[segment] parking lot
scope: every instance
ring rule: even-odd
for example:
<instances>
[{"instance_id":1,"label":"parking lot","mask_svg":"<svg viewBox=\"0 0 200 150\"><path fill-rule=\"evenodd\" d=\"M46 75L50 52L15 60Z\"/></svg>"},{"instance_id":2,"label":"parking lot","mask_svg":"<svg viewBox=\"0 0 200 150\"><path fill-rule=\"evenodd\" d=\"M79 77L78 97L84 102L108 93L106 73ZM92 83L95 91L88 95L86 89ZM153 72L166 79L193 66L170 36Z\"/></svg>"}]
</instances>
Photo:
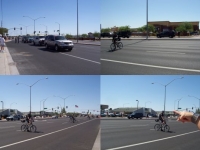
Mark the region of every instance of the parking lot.
<instances>
[{"instance_id":1,"label":"parking lot","mask_svg":"<svg viewBox=\"0 0 200 150\"><path fill-rule=\"evenodd\" d=\"M199 148L199 143L200 141L198 128L192 123L181 123L174 120L170 120L166 123L170 126L170 132L155 131L153 126L157 123L152 119L133 120L131 119L119 119L101 119L101 150L115 150L119 149L128 150L156 150L160 149L165 150L189 150L187 149L198 150Z\"/></svg>"},{"instance_id":2,"label":"parking lot","mask_svg":"<svg viewBox=\"0 0 200 150\"><path fill-rule=\"evenodd\" d=\"M37 126L37 133L23 132L20 129L22 124L20 121L0 122L0 138L1 136L0 145L0 149L7 149L11 150L20 149L41 150L53 150L57 149L64 150L69 149L78 150L82 149L83 150L88 150L93 148L97 135L99 131L100 121L99 119L92 119L90 120L85 117L77 117L78 123L73 123L69 122L69 118L47 119L35 119L35 122L32 123Z\"/></svg>"}]
</instances>

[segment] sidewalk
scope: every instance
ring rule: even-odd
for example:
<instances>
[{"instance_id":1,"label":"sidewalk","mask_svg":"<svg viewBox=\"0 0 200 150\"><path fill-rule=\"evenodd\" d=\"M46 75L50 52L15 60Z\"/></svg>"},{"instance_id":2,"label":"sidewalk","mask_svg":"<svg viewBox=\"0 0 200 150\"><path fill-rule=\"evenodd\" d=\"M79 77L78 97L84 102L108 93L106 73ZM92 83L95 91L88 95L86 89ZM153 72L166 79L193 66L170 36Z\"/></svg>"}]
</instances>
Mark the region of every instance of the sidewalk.
<instances>
[{"instance_id":1,"label":"sidewalk","mask_svg":"<svg viewBox=\"0 0 200 150\"><path fill-rule=\"evenodd\" d=\"M11 56L6 46L4 48L4 52L0 52L0 75L19 75L19 73L16 67L16 65L13 61ZM6 43L9 42L11 41L6 41Z\"/></svg>"}]
</instances>

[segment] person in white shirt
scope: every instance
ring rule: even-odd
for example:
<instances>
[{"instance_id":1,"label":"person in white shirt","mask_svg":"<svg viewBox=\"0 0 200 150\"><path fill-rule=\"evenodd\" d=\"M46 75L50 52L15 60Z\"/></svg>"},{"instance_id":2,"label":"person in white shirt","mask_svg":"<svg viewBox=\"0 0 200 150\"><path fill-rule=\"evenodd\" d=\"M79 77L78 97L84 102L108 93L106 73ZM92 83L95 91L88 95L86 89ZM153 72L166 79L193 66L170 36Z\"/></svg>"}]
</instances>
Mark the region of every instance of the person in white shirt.
<instances>
[{"instance_id":1,"label":"person in white shirt","mask_svg":"<svg viewBox=\"0 0 200 150\"><path fill-rule=\"evenodd\" d=\"M1 38L2 35L0 35L0 40L1 52L4 52L5 40L2 36Z\"/></svg>"}]
</instances>

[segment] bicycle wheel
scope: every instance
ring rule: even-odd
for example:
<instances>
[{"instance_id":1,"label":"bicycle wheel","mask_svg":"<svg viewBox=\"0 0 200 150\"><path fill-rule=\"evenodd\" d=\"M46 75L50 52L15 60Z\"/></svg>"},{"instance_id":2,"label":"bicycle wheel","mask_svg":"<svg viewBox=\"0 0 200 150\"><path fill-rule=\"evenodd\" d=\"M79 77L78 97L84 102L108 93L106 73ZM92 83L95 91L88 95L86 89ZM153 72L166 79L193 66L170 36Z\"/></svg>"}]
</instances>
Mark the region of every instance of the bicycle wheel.
<instances>
[{"instance_id":1,"label":"bicycle wheel","mask_svg":"<svg viewBox=\"0 0 200 150\"><path fill-rule=\"evenodd\" d=\"M118 42L118 44L117 44L119 49L123 48L123 46L122 42Z\"/></svg>"},{"instance_id":2,"label":"bicycle wheel","mask_svg":"<svg viewBox=\"0 0 200 150\"><path fill-rule=\"evenodd\" d=\"M116 48L116 46L113 42L110 46L111 51L114 51Z\"/></svg>"},{"instance_id":3,"label":"bicycle wheel","mask_svg":"<svg viewBox=\"0 0 200 150\"><path fill-rule=\"evenodd\" d=\"M30 126L30 132L36 132L37 129L35 125L31 125L33 126Z\"/></svg>"},{"instance_id":4,"label":"bicycle wheel","mask_svg":"<svg viewBox=\"0 0 200 150\"><path fill-rule=\"evenodd\" d=\"M164 127L164 131L167 132L169 132L170 128L168 125L165 125Z\"/></svg>"},{"instance_id":5,"label":"bicycle wheel","mask_svg":"<svg viewBox=\"0 0 200 150\"><path fill-rule=\"evenodd\" d=\"M23 124L21 127L21 131L26 131L26 125Z\"/></svg>"},{"instance_id":6,"label":"bicycle wheel","mask_svg":"<svg viewBox=\"0 0 200 150\"><path fill-rule=\"evenodd\" d=\"M160 128L160 124L156 124L154 127L154 128L157 132Z\"/></svg>"}]
</instances>

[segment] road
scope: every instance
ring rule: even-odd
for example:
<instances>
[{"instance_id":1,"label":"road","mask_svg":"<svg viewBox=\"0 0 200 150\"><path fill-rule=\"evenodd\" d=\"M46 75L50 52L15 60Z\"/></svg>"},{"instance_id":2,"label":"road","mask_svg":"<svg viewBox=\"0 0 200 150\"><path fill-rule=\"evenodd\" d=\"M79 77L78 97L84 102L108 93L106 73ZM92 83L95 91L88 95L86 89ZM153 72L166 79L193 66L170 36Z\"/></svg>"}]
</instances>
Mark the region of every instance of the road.
<instances>
[{"instance_id":1,"label":"road","mask_svg":"<svg viewBox=\"0 0 200 150\"><path fill-rule=\"evenodd\" d=\"M188 149L195 150L199 150L200 137L200 130L194 124L190 123L181 123L174 120L169 120L167 124L171 127L169 132L155 131L153 126L157 123L153 120L139 120L119 119L111 120L101 119L101 149L104 150L190 150Z\"/></svg>"},{"instance_id":2,"label":"road","mask_svg":"<svg viewBox=\"0 0 200 150\"><path fill-rule=\"evenodd\" d=\"M110 48L111 40L101 40L101 74L104 75L116 74L117 75L131 75L129 74L142 75L163 74L165 75L170 74L168 75L177 74L200 74L200 39L192 40L179 40L175 39L153 40L155 39L147 40L126 40L122 39L121 41L124 45L123 49L117 50L113 52L109 52Z\"/></svg>"},{"instance_id":3,"label":"road","mask_svg":"<svg viewBox=\"0 0 200 150\"><path fill-rule=\"evenodd\" d=\"M100 123L100 119L93 119L89 120L85 117L77 117L79 123L74 123L68 122L69 118L39 120L32 123L37 126L37 133L24 132L20 132L20 128L22 124L20 121L6 122L0 122L0 149L11 150L22 150L26 149L33 150L67 150L65 149L74 150L91 150L93 146L99 130Z\"/></svg>"},{"instance_id":4,"label":"road","mask_svg":"<svg viewBox=\"0 0 200 150\"><path fill-rule=\"evenodd\" d=\"M65 51L57 52L53 50L52 49L48 50L43 46L33 46L32 44L24 43L14 43L14 41L11 41L6 43L6 44L11 55L13 60L15 63L20 74L21 75L49 75L47 74L54 75L99 75L100 73L100 46L93 45L75 44L74 43L74 48L71 52Z\"/></svg>"}]
</instances>

